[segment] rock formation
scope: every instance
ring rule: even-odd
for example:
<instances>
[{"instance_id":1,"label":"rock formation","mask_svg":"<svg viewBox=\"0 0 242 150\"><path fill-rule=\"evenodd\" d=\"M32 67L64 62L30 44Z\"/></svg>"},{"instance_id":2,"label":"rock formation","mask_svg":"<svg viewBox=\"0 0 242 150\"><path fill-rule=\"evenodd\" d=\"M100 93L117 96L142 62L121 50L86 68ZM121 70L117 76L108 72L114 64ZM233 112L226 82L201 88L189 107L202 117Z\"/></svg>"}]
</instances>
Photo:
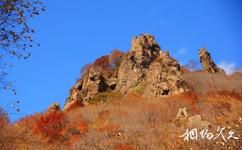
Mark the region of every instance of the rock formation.
<instances>
[{"instance_id":1,"label":"rock formation","mask_svg":"<svg viewBox=\"0 0 242 150\"><path fill-rule=\"evenodd\" d=\"M174 95L185 92L189 90L187 85L183 79L181 77L181 68L178 62L169 56L169 53L165 52L162 52L160 56L153 62L151 64L149 70L147 74L147 85L148 85L143 93L147 96L152 96L157 97L161 96Z\"/></svg>"},{"instance_id":2,"label":"rock formation","mask_svg":"<svg viewBox=\"0 0 242 150\"><path fill-rule=\"evenodd\" d=\"M162 52L160 47L155 40L154 37L148 34L141 34L141 35L132 39L130 51L126 54L116 51L109 55L101 57L92 64L87 67L84 72L81 78L77 82L75 86L74 85L70 91L70 94L66 102L65 109L68 109L73 104L79 103L86 104L90 100L94 98L98 94L105 92L111 92L113 91L118 92L124 95L129 92L133 92L135 88L135 90L140 92L143 96L156 97L178 94L189 90L184 80L181 77L181 68L178 62L172 58L170 56L168 52Z\"/></svg>"},{"instance_id":3,"label":"rock formation","mask_svg":"<svg viewBox=\"0 0 242 150\"><path fill-rule=\"evenodd\" d=\"M67 100L67 102L77 101L79 101L74 103L78 103L80 102L84 104L89 100L91 99L97 94L101 92L107 91L107 90L111 89L112 85L111 83L109 87L109 85L103 74L100 70L93 66L91 66L88 70L86 74L83 75L82 79L78 80L77 84L70 90L70 94Z\"/></svg>"},{"instance_id":4,"label":"rock formation","mask_svg":"<svg viewBox=\"0 0 242 150\"><path fill-rule=\"evenodd\" d=\"M188 127L192 128L196 128L205 129L209 128L211 125L208 121L204 120L201 119L203 118L199 115L196 115L188 117L188 121L187 123Z\"/></svg>"},{"instance_id":5,"label":"rock formation","mask_svg":"<svg viewBox=\"0 0 242 150\"><path fill-rule=\"evenodd\" d=\"M217 66L213 61L211 57L209 52L208 52L206 48L201 48L199 51L199 55L200 61L202 65L203 69L203 71L210 73L215 73L220 72L224 73L226 72L222 69L218 67Z\"/></svg>"},{"instance_id":6,"label":"rock formation","mask_svg":"<svg viewBox=\"0 0 242 150\"><path fill-rule=\"evenodd\" d=\"M181 108L180 108L178 112L176 117L176 121L184 122L183 123L183 125L185 125L190 128L193 128L206 129L212 126L211 125L208 121L201 119L203 118L199 115L196 115L190 116L187 111L187 108L185 107Z\"/></svg>"},{"instance_id":7,"label":"rock formation","mask_svg":"<svg viewBox=\"0 0 242 150\"><path fill-rule=\"evenodd\" d=\"M116 89L122 93L126 93L132 86L137 86L140 82L144 80L147 72L149 68L150 63L154 61L159 55L161 50L159 46L152 35L142 34L141 36L137 37L135 36L132 40L130 52L128 54L122 61L118 72L117 87Z\"/></svg>"},{"instance_id":8,"label":"rock formation","mask_svg":"<svg viewBox=\"0 0 242 150\"><path fill-rule=\"evenodd\" d=\"M176 120L178 120L187 119L188 117L188 115L187 108L185 107L181 108L180 107L176 116Z\"/></svg>"},{"instance_id":9,"label":"rock formation","mask_svg":"<svg viewBox=\"0 0 242 150\"><path fill-rule=\"evenodd\" d=\"M52 104L48 107L48 112L53 111L60 110L60 104L56 102Z\"/></svg>"}]
</instances>

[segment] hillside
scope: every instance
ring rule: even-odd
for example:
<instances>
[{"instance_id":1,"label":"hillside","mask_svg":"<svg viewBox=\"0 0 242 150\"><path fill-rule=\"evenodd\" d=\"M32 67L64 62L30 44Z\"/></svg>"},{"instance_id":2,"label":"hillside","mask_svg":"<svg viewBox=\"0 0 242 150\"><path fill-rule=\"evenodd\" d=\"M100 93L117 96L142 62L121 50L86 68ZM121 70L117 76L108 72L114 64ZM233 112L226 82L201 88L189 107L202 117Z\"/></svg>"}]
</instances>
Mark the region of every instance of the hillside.
<instances>
[{"instance_id":1,"label":"hillside","mask_svg":"<svg viewBox=\"0 0 242 150\"><path fill-rule=\"evenodd\" d=\"M108 55L99 58L91 64L86 65L82 70L80 78L70 90L70 94L67 98L64 108L60 108L59 103L53 103L46 111L27 116L12 124L8 123L8 118L2 114L0 117L0 147L3 149L64 149L100 149L105 150L112 149L119 150L180 149L242 149L242 74L238 72L231 75L226 75L225 71L217 66L206 48L199 49L198 54L203 70L198 70L192 71L180 65L179 62L170 56L169 52L162 50L152 35L146 34L142 34L133 38L131 42L131 47L128 53L115 50ZM188 131L187 138L185 132Z\"/></svg>"}]
</instances>

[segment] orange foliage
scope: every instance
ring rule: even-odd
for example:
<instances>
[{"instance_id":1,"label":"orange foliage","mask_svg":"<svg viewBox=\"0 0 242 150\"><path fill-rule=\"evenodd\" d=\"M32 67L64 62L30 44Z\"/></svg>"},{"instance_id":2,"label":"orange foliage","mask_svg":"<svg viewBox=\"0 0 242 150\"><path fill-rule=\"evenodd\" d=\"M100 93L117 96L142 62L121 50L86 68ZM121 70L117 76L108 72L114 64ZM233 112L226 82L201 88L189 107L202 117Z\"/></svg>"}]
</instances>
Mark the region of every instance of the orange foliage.
<instances>
[{"instance_id":1,"label":"orange foliage","mask_svg":"<svg viewBox=\"0 0 242 150\"><path fill-rule=\"evenodd\" d=\"M101 111L101 113L100 111L98 115L99 119L106 119L110 116L110 112L108 111Z\"/></svg>"},{"instance_id":2,"label":"orange foliage","mask_svg":"<svg viewBox=\"0 0 242 150\"><path fill-rule=\"evenodd\" d=\"M198 98L195 92L192 92L191 91L183 93L180 95L183 99L190 100L194 103L196 102Z\"/></svg>"},{"instance_id":3,"label":"orange foliage","mask_svg":"<svg viewBox=\"0 0 242 150\"><path fill-rule=\"evenodd\" d=\"M133 146L129 144L118 144L115 146L115 150L134 150Z\"/></svg>"},{"instance_id":4,"label":"orange foliage","mask_svg":"<svg viewBox=\"0 0 242 150\"><path fill-rule=\"evenodd\" d=\"M187 106L190 106L191 110L192 113L195 114L199 114L201 110L200 109L197 105L198 101L198 98L195 92L193 92L189 91L191 92L186 92L180 95L181 100L189 105Z\"/></svg>"},{"instance_id":5,"label":"orange foliage","mask_svg":"<svg viewBox=\"0 0 242 150\"><path fill-rule=\"evenodd\" d=\"M110 66L109 59L109 55L104 55L106 56L103 56L97 59L93 64L93 66L102 68L103 69L109 69L109 64Z\"/></svg>"},{"instance_id":6,"label":"orange foliage","mask_svg":"<svg viewBox=\"0 0 242 150\"><path fill-rule=\"evenodd\" d=\"M25 117L21 119L14 124L14 126L18 127L23 130L28 130L33 128L34 125L35 127L36 122L39 120L42 115L37 113L37 114L32 115L28 116Z\"/></svg>"},{"instance_id":7,"label":"orange foliage","mask_svg":"<svg viewBox=\"0 0 242 150\"><path fill-rule=\"evenodd\" d=\"M7 123L6 119L4 117L0 116L0 129L4 127Z\"/></svg>"},{"instance_id":8,"label":"orange foliage","mask_svg":"<svg viewBox=\"0 0 242 150\"><path fill-rule=\"evenodd\" d=\"M77 100L75 100L71 101L68 105L70 106L66 107L68 108L64 110L66 111L67 111L67 112L77 108L84 107L84 104Z\"/></svg>"},{"instance_id":9,"label":"orange foliage","mask_svg":"<svg viewBox=\"0 0 242 150\"><path fill-rule=\"evenodd\" d=\"M117 50L113 50L110 55L109 58L109 63L111 64L115 64L119 62L121 58L126 54L122 52Z\"/></svg>"},{"instance_id":10,"label":"orange foliage","mask_svg":"<svg viewBox=\"0 0 242 150\"><path fill-rule=\"evenodd\" d=\"M104 74L109 75L119 66L119 63L121 59L124 54L123 52L117 50L113 50L111 54L110 55L106 55L99 58L95 60L94 64L93 62L93 67L100 69L101 69L101 70Z\"/></svg>"},{"instance_id":11,"label":"orange foliage","mask_svg":"<svg viewBox=\"0 0 242 150\"><path fill-rule=\"evenodd\" d=\"M65 123L64 118L64 113L60 111L51 111L53 112L48 112L42 116L40 118L36 123L34 129L35 132L42 135L47 137L54 138L59 136L61 132L64 127Z\"/></svg>"},{"instance_id":12,"label":"orange foliage","mask_svg":"<svg viewBox=\"0 0 242 150\"><path fill-rule=\"evenodd\" d=\"M105 132L109 134L110 135L118 135L118 130L119 132L120 128L118 125L110 124L109 124L105 125L105 126L98 129L98 131L103 132Z\"/></svg>"},{"instance_id":13,"label":"orange foliage","mask_svg":"<svg viewBox=\"0 0 242 150\"><path fill-rule=\"evenodd\" d=\"M8 123L8 116L7 115L1 107L0 108L0 128L1 128Z\"/></svg>"},{"instance_id":14,"label":"orange foliage","mask_svg":"<svg viewBox=\"0 0 242 150\"><path fill-rule=\"evenodd\" d=\"M233 91L229 91L223 90L225 91L211 92L207 93L207 96L212 97L224 97L234 99L241 100L242 102L242 94L239 94Z\"/></svg>"},{"instance_id":15,"label":"orange foliage","mask_svg":"<svg viewBox=\"0 0 242 150\"><path fill-rule=\"evenodd\" d=\"M93 63L93 67L96 69L98 69L105 75L109 76L111 75L113 71L109 62L109 55L104 55L106 56L103 56L99 58Z\"/></svg>"},{"instance_id":16,"label":"orange foliage","mask_svg":"<svg viewBox=\"0 0 242 150\"><path fill-rule=\"evenodd\" d=\"M124 98L124 99L128 99L130 101L139 101L143 99L140 94L133 92L129 92L131 93L127 93Z\"/></svg>"},{"instance_id":17,"label":"orange foliage","mask_svg":"<svg viewBox=\"0 0 242 150\"><path fill-rule=\"evenodd\" d=\"M77 127L81 135L82 134L86 134L84 133L88 132L88 127L87 123L86 123L82 121L78 123L78 127Z\"/></svg>"}]
</instances>

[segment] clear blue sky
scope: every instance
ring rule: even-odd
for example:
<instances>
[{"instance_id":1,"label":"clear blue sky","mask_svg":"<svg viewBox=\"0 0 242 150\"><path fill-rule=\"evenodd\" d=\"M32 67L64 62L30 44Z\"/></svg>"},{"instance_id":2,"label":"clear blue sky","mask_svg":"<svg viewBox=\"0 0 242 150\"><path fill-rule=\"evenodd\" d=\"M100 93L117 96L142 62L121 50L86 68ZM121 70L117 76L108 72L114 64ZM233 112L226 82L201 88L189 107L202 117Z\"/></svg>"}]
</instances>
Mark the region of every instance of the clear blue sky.
<instances>
[{"instance_id":1,"label":"clear blue sky","mask_svg":"<svg viewBox=\"0 0 242 150\"><path fill-rule=\"evenodd\" d=\"M17 97L5 92L0 92L0 104L4 105L7 101L19 99L21 102L19 107L22 111L18 114L10 114L11 120L15 120L25 115L43 111L53 102L60 102L62 106L68 94L70 88L79 77L81 67L85 64L92 62L96 58L106 54L116 48L124 51L128 51L132 37L145 32L153 34L162 48L170 51L170 53L184 65L189 59L198 60L198 49L202 47L207 47L211 53L213 58L216 63L234 67L242 67L242 4L240 0L138 0L88 0L54 1L45 1L47 11L40 16L34 19L32 23L36 30L35 39L41 43L41 47L36 47L32 49L32 57L25 61L19 61L15 63L15 67L11 70L9 79L16 81Z\"/></svg>"}]
</instances>

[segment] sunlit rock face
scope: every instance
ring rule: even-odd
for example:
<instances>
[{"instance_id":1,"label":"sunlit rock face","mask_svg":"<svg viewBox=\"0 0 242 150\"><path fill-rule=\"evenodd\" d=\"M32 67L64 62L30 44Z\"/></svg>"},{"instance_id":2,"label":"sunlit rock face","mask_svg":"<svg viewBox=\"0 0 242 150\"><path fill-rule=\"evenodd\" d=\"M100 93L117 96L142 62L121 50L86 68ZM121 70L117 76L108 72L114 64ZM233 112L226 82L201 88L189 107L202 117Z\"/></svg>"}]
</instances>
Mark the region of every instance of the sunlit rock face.
<instances>
[{"instance_id":1,"label":"sunlit rock face","mask_svg":"<svg viewBox=\"0 0 242 150\"><path fill-rule=\"evenodd\" d=\"M145 90L144 95L157 97L164 96L174 95L182 93L188 91L189 89L187 85L183 79L181 77L181 68L178 62L174 59L169 56L169 53L163 52L162 53L155 61L151 63L150 68L147 74L147 86Z\"/></svg>"},{"instance_id":2,"label":"sunlit rock face","mask_svg":"<svg viewBox=\"0 0 242 150\"><path fill-rule=\"evenodd\" d=\"M121 63L120 68L118 72L117 86L117 90L121 92L122 93L126 93L132 86L136 86L137 85L145 79L146 74L149 69L150 64L160 55L160 51L161 51L160 47L157 43L152 35L144 34L143 34L139 36L135 36L132 40L131 44L131 48L128 54L123 60Z\"/></svg>"},{"instance_id":3,"label":"sunlit rock face","mask_svg":"<svg viewBox=\"0 0 242 150\"><path fill-rule=\"evenodd\" d=\"M170 56L168 52L163 52L153 36L148 34L141 34L140 36L136 36L132 39L130 51L126 54L121 55L117 55L121 53L117 52L116 51L116 55L109 55L101 57L88 67L85 71L81 78L77 81L76 85L71 88L70 93L65 106L66 107L71 105L75 103L80 103L85 104L94 97L98 94L105 92L118 92L124 95L135 90L145 97L153 97L166 96L183 93L188 90L187 86L185 82L181 77L181 71L179 63L174 59ZM110 58L113 58L113 56L118 56L114 64L111 65Z\"/></svg>"}]
</instances>

